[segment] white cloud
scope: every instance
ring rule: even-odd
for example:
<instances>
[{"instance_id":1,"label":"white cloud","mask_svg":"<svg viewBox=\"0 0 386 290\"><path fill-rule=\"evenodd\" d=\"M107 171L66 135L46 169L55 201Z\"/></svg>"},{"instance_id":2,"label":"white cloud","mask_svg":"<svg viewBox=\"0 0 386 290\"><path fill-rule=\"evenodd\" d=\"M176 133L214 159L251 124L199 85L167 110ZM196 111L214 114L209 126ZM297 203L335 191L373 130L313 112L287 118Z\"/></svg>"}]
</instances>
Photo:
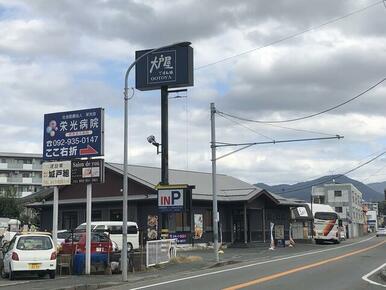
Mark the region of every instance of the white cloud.
<instances>
[{"instance_id":1,"label":"white cloud","mask_svg":"<svg viewBox=\"0 0 386 290\"><path fill-rule=\"evenodd\" d=\"M106 160L122 162L123 108L122 90L124 73L137 50L182 40L192 40L195 51L195 63L197 67L255 48L367 5L369 1L354 3L329 0L319 4L303 1L289 4L285 1L266 2L250 1L212 1L199 5L194 1L0 1L0 128L2 135L0 151L41 152L41 129L43 113L100 106L106 107ZM176 168L210 171L210 137L209 102L215 102L218 109L254 119L284 119L316 112L354 96L385 76L384 71L386 40L384 11L374 7L356 15L284 42L207 67L195 71L195 86L189 89L188 98L170 99L170 166ZM256 146L219 160L218 170L251 182L275 183L301 181L312 176L341 172L357 165L358 160L371 153L386 147L386 123L384 112L386 88L385 84L352 103L328 114L298 123L284 124L289 127L344 135L345 139L337 141ZM160 140L160 106L159 92L137 92L130 102L130 163L159 166L160 158L145 138L152 133ZM217 139L226 142L247 142L268 140L244 128L217 117ZM245 123L258 133L277 139L314 137L319 135ZM369 172L375 173L380 164L375 162L351 176L366 178ZM384 180L381 170L370 181ZM219 155L228 151L221 149ZM130 82L135 79L132 72Z\"/></svg>"}]
</instances>

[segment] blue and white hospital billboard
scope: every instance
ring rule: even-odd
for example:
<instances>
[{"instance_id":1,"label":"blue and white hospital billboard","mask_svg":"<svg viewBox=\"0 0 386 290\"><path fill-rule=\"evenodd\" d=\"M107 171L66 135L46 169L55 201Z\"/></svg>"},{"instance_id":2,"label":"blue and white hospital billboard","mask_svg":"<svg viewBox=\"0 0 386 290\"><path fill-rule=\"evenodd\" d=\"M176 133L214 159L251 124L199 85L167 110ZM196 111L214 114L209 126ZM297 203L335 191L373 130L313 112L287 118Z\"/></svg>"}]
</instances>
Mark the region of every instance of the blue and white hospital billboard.
<instances>
[{"instance_id":1,"label":"blue and white hospital billboard","mask_svg":"<svg viewBox=\"0 0 386 290\"><path fill-rule=\"evenodd\" d=\"M67 160L86 157L104 156L103 140L104 132L104 109L99 108L64 112L45 114L44 117L43 160Z\"/></svg>"}]
</instances>

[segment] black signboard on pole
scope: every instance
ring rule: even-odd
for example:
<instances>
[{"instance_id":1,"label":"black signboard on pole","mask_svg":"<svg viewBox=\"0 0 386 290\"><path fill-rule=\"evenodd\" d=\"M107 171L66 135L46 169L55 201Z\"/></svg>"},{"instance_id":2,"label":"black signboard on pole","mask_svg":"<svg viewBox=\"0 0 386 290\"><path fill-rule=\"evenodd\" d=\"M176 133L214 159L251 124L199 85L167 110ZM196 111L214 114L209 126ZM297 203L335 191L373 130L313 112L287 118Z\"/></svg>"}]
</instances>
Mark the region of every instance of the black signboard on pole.
<instances>
[{"instance_id":1,"label":"black signboard on pole","mask_svg":"<svg viewBox=\"0 0 386 290\"><path fill-rule=\"evenodd\" d=\"M104 166L104 159L91 159L87 160L72 160L71 176L71 180L72 184L78 184L99 183L104 183L104 171L105 173Z\"/></svg>"},{"instance_id":2,"label":"black signboard on pole","mask_svg":"<svg viewBox=\"0 0 386 290\"><path fill-rule=\"evenodd\" d=\"M145 90L155 90L164 87L172 88L193 86L193 48L188 45L183 46L181 45L177 45L157 50L145 56L136 63L136 89L144 91ZM152 50L148 49L149 50L136 51L136 59Z\"/></svg>"}]
</instances>

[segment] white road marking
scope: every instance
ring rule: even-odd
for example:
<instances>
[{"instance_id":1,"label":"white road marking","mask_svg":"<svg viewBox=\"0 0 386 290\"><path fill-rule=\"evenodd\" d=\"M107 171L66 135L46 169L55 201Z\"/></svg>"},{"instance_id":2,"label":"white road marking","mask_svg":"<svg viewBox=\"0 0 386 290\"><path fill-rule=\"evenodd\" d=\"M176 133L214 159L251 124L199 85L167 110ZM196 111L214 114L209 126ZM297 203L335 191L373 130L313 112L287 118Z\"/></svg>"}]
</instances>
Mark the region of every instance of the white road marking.
<instances>
[{"instance_id":1,"label":"white road marking","mask_svg":"<svg viewBox=\"0 0 386 290\"><path fill-rule=\"evenodd\" d=\"M3 287L12 286L16 286L22 284L37 282L53 281L50 279L46 279L44 280L30 280L16 281L4 284L0 284L0 288ZM55 279L65 279L69 277L67 277L58 277Z\"/></svg>"},{"instance_id":2,"label":"white road marking","mask_svg":"<svg viewBox=\"0 0 386 290\"><path fill-rule=\"evenodd\" d=\"M373 275L375 273L381 269L386 266L386 263L373 270L367 274L362 277L362 279L371 284L379 286L384 287L386 288L386 285L379 283L369 279L369 277Z\"/></svg>"},{"instance_id":3,"label":"white road marking","mask_svg":"<svg viewBox=\"0 0 386 290\"><path fill-rule=\"evenodd\" d=\"M16 282L4 284L0 284L0 287L15 286L22 284L25 284L30 282L32 281L19 281L21 282Z\"/></svg>"},{"instance_id":4,"label":"white road marking","mask_svg":"<svg viewBox=\"0 0 386 290\"><path fill-rule=\"evenodd\" d=\"M242 269L256 266L286 260L292 259L305 256L312 255L335 250L343 248L348 247L368 241L374 238L374 236L367 239L356 242L349 244L336 247L328 249L321 250L308 252L300 254L278 258L271 260L253 263L241 266L230 268L225 269L211 272L185 277L158 283L132 288L130 289L135 290L144 289L158 286L175 283L181 281L194 279L202 277L214 275L226 272L228 272Z\"/></svg>"}]
</instances>

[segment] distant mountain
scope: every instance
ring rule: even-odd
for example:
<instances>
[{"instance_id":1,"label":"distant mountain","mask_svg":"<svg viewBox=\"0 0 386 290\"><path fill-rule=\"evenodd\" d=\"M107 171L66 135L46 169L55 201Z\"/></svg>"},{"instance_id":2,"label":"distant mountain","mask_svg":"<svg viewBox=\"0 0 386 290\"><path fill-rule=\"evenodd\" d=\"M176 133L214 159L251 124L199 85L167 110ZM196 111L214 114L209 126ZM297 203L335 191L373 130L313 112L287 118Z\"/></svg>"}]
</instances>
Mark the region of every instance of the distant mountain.
<instances>
[{"instance_id":1,"label":"distant mountain","mask_svg":"<svg viewBox=\"0 0 386 290\"><path fill-rule=\"evenodd\" d=\"M340 176L333 175L329 176L326 176L316 179L309 181L297 183L292 185L288 184L281 184L272 186L262 183L255 184L259 187L267 190L274 193L282 195L284 197L288 197L300 199L307 201L310 201L311 189L313 185L319 185L325 183L331 183L334 179L336 183L351 183L359 190L363 193L363 199L367 201L379 201L384 200L384 195L380 192L379 192L368 186L356 180L349 178L345 176Z\"/></svg>"},{"instance_id":2,"label":"distant mountain","mask_svg":"<svg viewBox=\"0 0 386 290\"><path fill-rule=\"evenodd\" d=\"M384 190L386 189L386 180L385 182L371 183L366 185L369 187L378 192L382 194L384 194Z\"/></svg>"}]
</instances>

